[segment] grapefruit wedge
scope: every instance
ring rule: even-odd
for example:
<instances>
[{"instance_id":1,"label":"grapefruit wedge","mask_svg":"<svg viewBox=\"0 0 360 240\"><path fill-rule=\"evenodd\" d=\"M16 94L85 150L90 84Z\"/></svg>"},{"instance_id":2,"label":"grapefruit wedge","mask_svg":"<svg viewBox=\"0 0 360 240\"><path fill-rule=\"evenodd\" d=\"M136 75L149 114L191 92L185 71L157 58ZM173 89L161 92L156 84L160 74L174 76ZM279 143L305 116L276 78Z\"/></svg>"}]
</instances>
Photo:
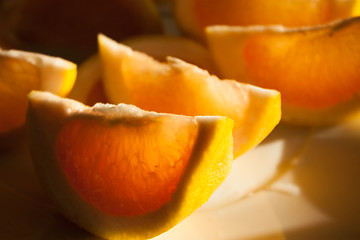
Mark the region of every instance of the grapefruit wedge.
<instances>
[{"instance_id":1,"label":"grapefruit wedge","mask_svg":"<svg viewBox=\"0 0 360 240\"><path fill-rule=\"evenodd\" d=\"M154 237L170 229L206 202L212 193L220 184L229 172L232 164L232 135L233 121L225 117L193 117L144 111L134 106L123 104L116 105L100 104L90 107L73 100L61 98L50 93L33 91L29 96L28 124L30 139L32 158L40 180L44 187L64 216L95 235L108 239L142 239Z\"/></svg>"},{"instance_id":2,"label":"grapefruit wedge","mask_svg":"<svg viewBox=\"0 0 360 240\"><path fill-rule=\"evenodd\" d=\"M273 129L279 122L281 115L281 104L280 95L278 91L256 87L248 84L244 84L231 80L220 80L215 75L211 75L206 71L176 58L168 57L167 62L162 63L143 53L134 50L103 35L99 35L99 48L103 74L104 88L109 101L115 104L120 103L126 103L135 105L145 110L194 116L213 115L225 116L234 120L234 156L237 157L262 141Z\"/></svg>"},{"instance_id":3,"label":"grapefruit wedge","mask_svg":"<svg viewBox=\"0 0 360 240\"><path fill-rule=\"evenodd\" d=\"M77 68L75 64L66 60L36 53L14 50L4 50L0 49L0 135L7 134L23 126L25 122L26 109L28 104L27 95L31 90L42 90L51 92L60 96L66 96L71 89L75 81Z\"/></svg>"},{"instance_id":4,"label":"grapefruit wedge","mask_svg":"<svg viewBox=\"0 0 360 240\"><path fill-rule=\"evenodd\" d=\"M123 43L135 50L143 52L162 62L166 61L166 57L172 56L201 67L211 72L215 72L215 70L211 55L208 49L199 43L189 38L163 35L144 35L142 36L129 38L123 41ZM98 102L108 103L108 101L103 89L102 71L98 55L97 54L84 61L79 67L76 82L69 96L71 98L79 101L88 105L92 105Z\"/></svg>"},{"instance_id":5,"label":"grapefruit wedge","mask_svg":"<svg viewBox=\"0 0 360 240\"><path fill-rule=\"evenodd\" d=\"M285 28L281 26L259 26L247 27L225 26L212 26L207 28L207 39L220 73L222 77L232 78L242 82L247 82L262 87L275 89L281 92L282 100L283 120L289 123L305 125L329 125L356 118L360 116L360 44L358 40L360 36L360 16L330 23L326 25L304 28Z\"/></svg>"}]
</instances>

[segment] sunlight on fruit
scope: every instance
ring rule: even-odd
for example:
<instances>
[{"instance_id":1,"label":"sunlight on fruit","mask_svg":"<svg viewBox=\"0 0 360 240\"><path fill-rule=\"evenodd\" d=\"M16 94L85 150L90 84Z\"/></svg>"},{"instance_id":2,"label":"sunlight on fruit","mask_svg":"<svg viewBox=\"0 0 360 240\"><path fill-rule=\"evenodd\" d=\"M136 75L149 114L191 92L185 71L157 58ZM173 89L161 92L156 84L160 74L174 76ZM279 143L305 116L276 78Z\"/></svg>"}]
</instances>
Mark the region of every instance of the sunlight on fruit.
<instances>
[{"instance_id":1,"label":"sunlight on fruit","mask_svg":"<svg viewBox=\"0 0 360 240\"><path fill-rule=\"evenodd\" d=\"M357 239L360 216L357 212L358 192L354 191L357 180L360 120L360 0L76 0L0 0L0 239L110 239L164 239L168 240L191 239L226 240L239 239L257 239L268 240L334 238Z\"/></svg>"},{"instance_id":2,"label":"sunlight on fruit","mask_svg":"<svg viewBox=\"0 0 360 240\"><path fill-rule=\"evenodd\" d=\"M330 124L354 118L359 114L360 104L357 96L360 90L360 44L357 40L360 36L360 18L353 18L325 25L309 28L286 28L279 26L238 27L234 26L212 26L207 28L207 39L221 76L225 78L232 78L242 82L247 82L259 86L278 90L282 93L283 120L292 123L314 125Z\"/></svg>"},{"instance_id":3,"label":"sunlight on fruit","mask_svg":"<svg viewBox=\"0 0 360 240\"><path fill-rule=\"evenodd\" d=\"M178 58L203 68L211 72L215 72L215 68L209 50L199 43L191 39L183 37L168 36L162 35L143 35L145 36L129 38L123 41L124 44L134 49L145 53L160 61L166 61L166 57L170 56ZM77 79L72 91L69 96L69 97L84 103L88 105L92 105L98 102L106 103L108 101L103 88L102 72L98 56L94 55L82 63L79 67Z\"/></svg>"},{"instance_id":4,"label":"sunlight on fruit","mask_svg":"<svg viewBox=\"0 0 360 240\"><path fill-rule=\"evenodd\" d=\"M22 126L25 122L25 116L28 104L27 95L31 90L46 90L65 97L69 92L74 84L76 73L76 65L68 61L62 59L34 53L14 50L0 50L0 110L1 114L0 123L0 134L8 133Z\"/></svg>"},{"instance_id":5,"label":"sunlight on fruit","mask_svg":"<svg viewBox=\"0 0 360 240\"><path fill-rule=\"evenodd\" d=\"M135 51L100 34L99 42L100 57L103 71L105 94L112 103L126 103L133 104L145 110L170 113L181 114L192 116L211 115L227 116L235 121L234 134L234 152L235 158L261 142L273 129L278 124L281 115L280 106L280 95L277 91L255 87L248 84L242 84L232 80L220 80L215 75L211 75L206 71L193 65L174 58L168 58L167 63L161 63L143 53Z\"/></svg>"},{"instance_id":6,"label":"sunlight on fruit","mask_svg":"<svg viewBox=\"0 0 360 240\"><path fill-rule=\"evenodd\" d=\"M135 106L123 104L118 105L98 104L93 107L89 107L73 100L61 98L50 93L33 91L29 96L30 102L28 116L28 125L30 132L32 158L42 184L62 213L72 221L94 234L108 239L129 238L144 238L153 237L169 229L181 221L208 200L211 195L229 173L233 159L232 150L232 135L233 121L225 117L210 116L206 117L192 117L143 111Z\"/></svg>"}]
</instances>

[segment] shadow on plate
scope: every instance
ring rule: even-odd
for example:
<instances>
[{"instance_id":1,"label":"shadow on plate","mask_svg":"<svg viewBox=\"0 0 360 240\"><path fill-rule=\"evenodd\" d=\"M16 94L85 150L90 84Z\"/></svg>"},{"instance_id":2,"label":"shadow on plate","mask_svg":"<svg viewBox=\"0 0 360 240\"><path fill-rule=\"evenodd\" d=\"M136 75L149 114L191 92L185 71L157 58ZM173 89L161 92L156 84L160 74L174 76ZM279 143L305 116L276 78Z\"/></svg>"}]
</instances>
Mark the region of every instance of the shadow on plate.
<instances>
[{"instance_id":1,"label":"shadow on plate","mask_svg":"<svg viewBox=\"0 0 360 240\"><path fill-rule=\"evenodd\" d=\"M318 239L327 239L326 237L333 239L353 239L352 237L356 235L356 239L360 239L360 133L360 120L328 128L322 128L318 129L311 140L309 147L293 171L295 184L300 187L302 195L318 209L326 215L332 220L330 225L322 226L317 226L318 233L322 233ZM315 233L310 228L303 231L295 232L294 235L304 237L295 239L308 239L307 234ZM335 236L328 236L328 233L339 234L338 238ZM347 234L350 234L350 238L346 238Z\"/></svg>"}]
</instances>

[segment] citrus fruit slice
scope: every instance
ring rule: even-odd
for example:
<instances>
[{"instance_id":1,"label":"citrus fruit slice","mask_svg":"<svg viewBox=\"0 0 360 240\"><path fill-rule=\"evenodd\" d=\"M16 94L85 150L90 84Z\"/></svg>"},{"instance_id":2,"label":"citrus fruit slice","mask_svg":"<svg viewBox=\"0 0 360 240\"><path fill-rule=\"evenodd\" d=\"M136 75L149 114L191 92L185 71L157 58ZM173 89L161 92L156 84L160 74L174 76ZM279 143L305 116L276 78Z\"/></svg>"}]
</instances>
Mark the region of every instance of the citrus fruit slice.
<instances>
[{"instance_id":1,"label":"citrus fruit slice","mask_svg":"<svg viewBox=\"0 0 360 240\"><path fill-rule=\"evenodd\" d=\"M169 56L176 57L193 64L201 67L211 72L215 72L213 61L208 49L199 43L189 38L161 35L143 35L145 36L134 37L126 39L122 43L134 49L135 50L143 52L151 56L160 61L166 61L166 57ZM79 101L88 105L92 105L98 102L108 102L103 90L102 73L100 64L97 54L88 59L79 66L77 79L69 97Z\"/></svg>"},{"instance_id":2,"label":"citrus fruit slice","mask_svg":"<svg viewBox=\"0 0 360 240\"><path fill-rule=\"evenodd\" d=\"M237 25L241 26L278 24L290 27L310 26L314 25L323 24L334 20L352 16L354 7L356 0L313 0L309 1L297 0L280 0L276 1L260 0L225 0L221 1L211 0L175 0L174 5L174 13L179 26L186 34L201 39L205 39L204 30L206 26L215 25ZM300 10L302 14L298 14Z\"/></svg>"},{"instance_id":3,"label":"citrus fruit slice","mask_svg":"<svg viewBox=\"0 0 360 240\"><path fill-rule=\"evenodd\" d=\"M200 115L215 115L226 116L234 120L234 156L236 157L261 142L273 129L279 122L281 113L280 108L280 95L277 91L260 88L230 80L221 80L204 70L175 58L168 58L168 62L161 63L143 53L135 51L100 34L99 39L99 48L104 78L104 84L106 95L112 103L130 103L146 110L195 116Z\"/></svg>"},{"instance_id":4,"label":"citrus fruit slice","mask_svg":"<svg viewBox=\"0 0 360 240\"><path fill-rule=\"evenodd\" d=\"M282 93L283 121L299 124L314 125L331 124L358 116L360 111L360 100L358 96L360 89L360 45L358 39L360 35L360 18L358 17L309 28L285 28L278 26L267 27L263 26L249 27L223 26L212 26L207 28L207 35L210 48L222 77L231 78L263 87L276 89Z\"/></svg>"},{"instance_id":5,"label":"citrus fruit slice","mask_svg":"<svg viewBox=\"0 0 360 240\"><path fill-rule=\"evenodd\" d=\"M153 1L149 0L107 0L106 3L100 0L86 1L88 0L54 0L50 1L44 0L3 0L0 4L0 36L3 35L7 41L14 44L16 48L58 56L78 62L83 60L88 57L96 51L96 36L100 31L118 40L126 38L130 36L154 33L161 33L163 29L162 22L159 14Z\"/></svg>"},{"instance_id":6,"label":"citrus fruit slice","mask_svg":"<svg viewBox=\"0 0 360 240\"><path fill-rule=\"evenodd\" d=\"M232 160L232 135L233 121L225 117L193 117L144 111L132 105L120 104L116 106L109 104L98 104L91 108L73 100L61 98L50 93L32 91L29 96L28 124L33 161L41 181L54 202L66 217L96 235L109 239L141 239L153 237L171 228L207 201L211 194L220 184L230 171Z\"/></svg>"},{"instance_id":7,"label":"citrus fruit slice","mask_svg":"<svg viewBox=\"0 0 360 240\"><path fill-rule=\"evenodd\" d=\"M0 50L0 135L4 134L21 127L25 122L25 116L28 103L27 94L32 90L36 89L49 91L60 96L64 96L68 94L74 83L76 75L76 65L68 61L62 59L34 53L14 50Z\"/></svg>"}]
</instances>

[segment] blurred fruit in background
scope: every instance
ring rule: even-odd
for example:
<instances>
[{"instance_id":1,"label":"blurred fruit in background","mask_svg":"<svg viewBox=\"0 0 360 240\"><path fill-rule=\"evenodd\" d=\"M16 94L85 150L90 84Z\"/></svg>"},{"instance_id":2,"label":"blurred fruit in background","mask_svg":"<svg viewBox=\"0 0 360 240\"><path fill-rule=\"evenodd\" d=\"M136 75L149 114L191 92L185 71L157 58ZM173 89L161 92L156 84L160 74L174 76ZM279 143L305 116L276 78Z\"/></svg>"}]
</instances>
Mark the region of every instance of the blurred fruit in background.
<instances>
[{"instance_id":1,"label":"blurred fruit in background","mask_svg":"<svg viewBox=\"0 0 360 240\"><path fill-rule=\"evenodd\" d=\"M5 44L14 48L54 55L78 62L86 58L96 51L96 37L99 32L112 36L115 39L120 40L130 36L153 33L162 33L162 23L159 14L153 1L149 0L75 0L2 0L0 3L0 36Z\"/></svg>"},{"instance_id":2,"label":"blurred fruit in background","mask_svg":"<svg viewBox=\"0 0 360 240\"><path fill-rule=\"evenodd\" d=\"M269 25L278 24L290 27L308 26L322 24L338 19L341 19L353 16L355 13L356 0L278 0L274 1L264 0L194 0L174 0L174 14L179 26L184 33L198 39L204 40L204 30L206 26L213 25L238 25L242 26L257 25Z\"/></svg>"}]
</instances>

